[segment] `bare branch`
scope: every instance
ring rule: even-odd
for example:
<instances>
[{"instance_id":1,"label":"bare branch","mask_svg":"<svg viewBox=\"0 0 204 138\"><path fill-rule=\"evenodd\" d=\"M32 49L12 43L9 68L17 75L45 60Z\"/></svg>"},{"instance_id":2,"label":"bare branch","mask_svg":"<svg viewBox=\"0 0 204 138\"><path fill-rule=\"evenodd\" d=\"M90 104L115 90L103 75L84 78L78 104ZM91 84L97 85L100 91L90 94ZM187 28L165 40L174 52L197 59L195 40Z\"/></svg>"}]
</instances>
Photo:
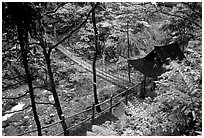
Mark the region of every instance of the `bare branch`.
<instances>
[{"instance_id":1,"label":"bare branch","mask_svg":"<svg viewBox=\"0 0 204 138\"><path fill-rule=\"evenodd\" d=\"M52 103L40 102L34 102L37 104L44 104L56 106L54 105L56 104Z\"/></svg>"},{"instance_id":2,"label":"bare branch","mask_svg":"<svg viewBox=\"0 0 204 138\"><path fill-rule=\"evenodd\" d=\"M49 11L44 14L46 15L51 14L56 12L58 9L62 7L66 4L68 3L66 2L61 2L63 3L59 3L61 4L57 6L53 11Z\"/></svg>"},{"instance_id":3,"label":"bare branch","mask_svg":"<svg viewBox=\"0 0 204 138\"><path fill-rule=\"evenodd\" d=\"M49 91L51 91L48 86L46 85L43 85L34 87L36 89L43 89ZM47 86L48 88L46 88Z\"/></svg>"},{"instance_id":4,"label":"bare branch","mask_svg":"<svg viewBox=\"0 0 204 138\"><path fill-rule=\"evenodd\" d=\"M55 48L67 39L75 32L79 29L87 22L88 18L93 10L97 7L98 3L96 4L95 5L92 9L91 9L87 15L85 20L77 27L67 36L65 37L60 41L56 44L50 48L49 47L48 54L51 53L52 49L54 49Z\"/></svg>"},{"instance_id":5,"label":"bare branch","mask_svg":"<svg viewBox=\"0 0 204 138\"><path fill-rule=\"evenodd\" d=\"M186 18L182 16L174 14L169 14L171 13L164 12L160 10L156 12L162 12L160 13L165 14L171 16L177 17L188 21L192 23L201 29L202 29L202 26L197 23L198 22L193 21L188 18Z\"/></svg>"},{"instance_id":6,"label":"bare branch","mask_svg":"<svg viewBox=\"0 0 204 138\"><path fill-rule=\"evenodd\" d=\"M30 43L27 45L40 45L40 43L34 42Z\"/></svg>"},{"instance_id":7,"label":"bare branch","mask_svg":"<svg viewBox=\"0 0 204 138\"><path fill-rule=\"evenodd\" d=\"M183 2L183 4L187 5L192 11L198 15L201 20L202 18L202 13L198 12L193 8L191 6L188 2Z\"/></svg>"},{"instance_id":8,"label":"bare branch","mask_svg":"<svg viewBox=\"0 0 204 138\"><path fill-rule=\"evenodd\" d=\"M27 91L22 95L21 95L18 97L2 97L2 99L19 99L25 96L26 96L29 91Z\"/></svg>"}]
</instances>

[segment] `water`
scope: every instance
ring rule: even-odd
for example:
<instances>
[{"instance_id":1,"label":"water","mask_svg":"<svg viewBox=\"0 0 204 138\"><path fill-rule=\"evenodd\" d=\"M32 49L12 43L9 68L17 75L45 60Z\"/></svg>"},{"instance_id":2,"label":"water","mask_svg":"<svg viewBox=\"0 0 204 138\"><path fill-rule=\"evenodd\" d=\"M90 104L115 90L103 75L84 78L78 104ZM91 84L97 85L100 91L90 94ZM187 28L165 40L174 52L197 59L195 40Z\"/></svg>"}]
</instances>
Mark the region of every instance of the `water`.
<instances>
[{"instance_id":1,"label":"water","mask_svg":"<svg viewBox=\"0 0 204 138\"><path fill-rule=\"evenodd\" d=\"M13 107L12 108L10 111L6 111L8 112L12 112L22 110L25 104L21 102L19 103ZM6 121L7 119L11 117L16 113L18 112L16 112L14 113L7 114L2 117L2 121Z\"/></svg>"}]
</instances>

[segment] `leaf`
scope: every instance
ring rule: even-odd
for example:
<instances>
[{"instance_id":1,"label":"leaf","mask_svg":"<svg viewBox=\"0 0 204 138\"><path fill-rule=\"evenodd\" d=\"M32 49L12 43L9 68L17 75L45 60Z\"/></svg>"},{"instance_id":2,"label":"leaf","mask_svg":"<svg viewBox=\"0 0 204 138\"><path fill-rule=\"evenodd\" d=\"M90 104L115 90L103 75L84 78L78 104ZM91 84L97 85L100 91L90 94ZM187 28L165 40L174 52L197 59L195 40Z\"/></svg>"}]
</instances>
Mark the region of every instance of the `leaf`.
<instances>
[{"instance_id":1,"label":"leaf","mask_svg":"<svg viewBox=\"0 0 204 138\"><path fill-rule=\"evenodd\" d=\"M184 106L181 110L182 114L187 108L187 106Z\"/></svg>"},{"instance_id":2,"label":"leaf","mask_svg":"<svg viewBox=\"0 0 204 138\"><path fill-rule=\"evenodd\" d=\"M189 94L193 95L200 91L200 89L196 89L194 90Z\"/></svg>"},{"instance_id":3,"label":"leaf","mask_svg":"<svg viewBox=\"0 0 204 138\"><path fill-rule=\"evenodd\" d=\"M196 116L195 111L192 111L193 119L193 121L196 120Z\"/></svg>"},{"instance_id":4,"label":"leaf","mask_svg":"<svg viewBox=\"0 0 204 138\"><path fill-rule=\"evenodd\" d=\"M202 136L202 131L195 131L195 133L200 134L199 136Z\"/></svg>"}]
</instances>

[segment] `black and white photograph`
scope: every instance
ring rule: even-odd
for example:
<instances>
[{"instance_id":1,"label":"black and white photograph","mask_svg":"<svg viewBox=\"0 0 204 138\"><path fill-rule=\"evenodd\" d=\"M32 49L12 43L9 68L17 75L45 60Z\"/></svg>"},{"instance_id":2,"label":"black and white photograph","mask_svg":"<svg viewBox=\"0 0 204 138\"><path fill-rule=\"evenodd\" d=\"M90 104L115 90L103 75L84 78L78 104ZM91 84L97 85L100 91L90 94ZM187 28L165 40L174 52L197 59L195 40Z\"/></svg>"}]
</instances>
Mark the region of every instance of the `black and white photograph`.
<instances>
[{"instance_id":1,"label":"black and white photograph","mask_svg":"<svg viewBox=\"0 0 204 138\"><path fill-rule=\"evenodd\" d=\"M34 2L30 1L24 2L6 2L1 2L2 13L1 30L1 60L2 78L1 82L2 120L2 136L202 136L202 2L197 1L191 2L143 1L60 1Z\"/></svg>"}]
</instances>

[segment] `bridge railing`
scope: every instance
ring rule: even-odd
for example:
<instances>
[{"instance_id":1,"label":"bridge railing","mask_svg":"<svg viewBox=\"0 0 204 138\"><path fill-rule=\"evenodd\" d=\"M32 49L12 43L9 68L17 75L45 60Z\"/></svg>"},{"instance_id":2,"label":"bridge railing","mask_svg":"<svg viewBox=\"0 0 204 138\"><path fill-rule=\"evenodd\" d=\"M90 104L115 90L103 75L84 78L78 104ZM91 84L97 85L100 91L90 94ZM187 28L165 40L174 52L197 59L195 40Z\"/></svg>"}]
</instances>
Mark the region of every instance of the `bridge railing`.
<instances>
[{"instance_id":1,"label":"bridge railing","mask_svg":"<svg viewBox=\"0 0 204 138\"><path fill-rule=\"evenodd\" d=\"M114 107L115 107L123 101L125 100L125 104L127 104L128 98L128 96L132 94L132 93L136 91L131 91L133 90L139 86L139 84L137 84L125 90L120 93L115 95L110 95L112 96L108 99L98 104L93 104L91 108L90 106L89 108L79 112L67 117L65 120L65 121L73 117L78 116L81 114L83 114L89 112L90 116L85 119L74 125L69 127L67 130L67 132L69 132L73 129L82 124L86 122L91 121L92 125L94 123L94 119L98 117L102 114L106 112L108 112L112 113L113 106ZM42 130L46 129L52 126L62 122L64 120L60 120L48 125L41 127L41 131ZM98 114L95 110L97 106L100 106L105 105L106 103L106 108L100 112ZM19 136L21 136L30 133L38 131L36 130L38 129L33 129L35 130L28 131L18 135ZM117 101L116 103L112 102L118 97L119 97L122 96L121 98L117 99ZM60 135L64 133L64 131L62 131L55 135Z\"/></svg>"},{"instance_id":2,"label":"bridge railing","mask_svg":"<svg viewBox=\"0 0 204 138\"><path fill-rule=\"evenodd\" d=\"M115 73L117 72L113 67L109 66L110 67L105 67L101 66L96 68L96 75L118 86L122 88L123 88L125 84L125 88L126 87L132 86L130 82L129 81L128 77L128 73L124 73L123 71L119 73ZM81 58L83 57L79 57L75 55L75 54L70 51L70 48L65 47L61 45L59 45L57 49L62 53L68 57L73 61L84 68L90 72L92 72L92 65L86 61ZM131 75L130 73L131 79L134 83L138 81L134 79L136 76L131 73Z\"/></svg>"}]
</instances>

